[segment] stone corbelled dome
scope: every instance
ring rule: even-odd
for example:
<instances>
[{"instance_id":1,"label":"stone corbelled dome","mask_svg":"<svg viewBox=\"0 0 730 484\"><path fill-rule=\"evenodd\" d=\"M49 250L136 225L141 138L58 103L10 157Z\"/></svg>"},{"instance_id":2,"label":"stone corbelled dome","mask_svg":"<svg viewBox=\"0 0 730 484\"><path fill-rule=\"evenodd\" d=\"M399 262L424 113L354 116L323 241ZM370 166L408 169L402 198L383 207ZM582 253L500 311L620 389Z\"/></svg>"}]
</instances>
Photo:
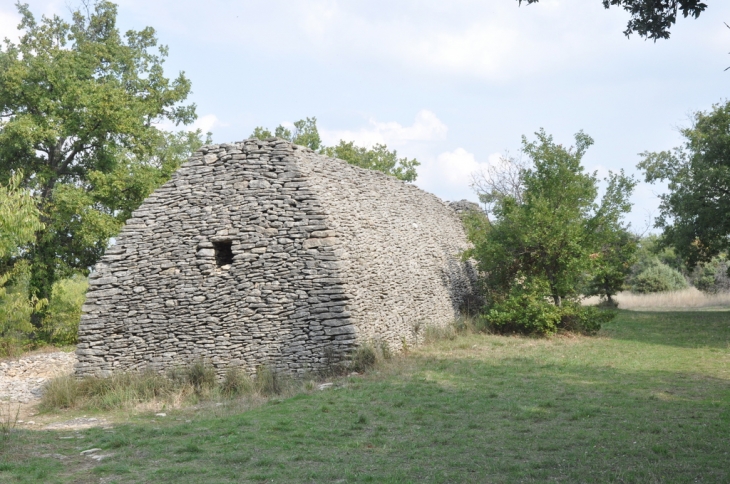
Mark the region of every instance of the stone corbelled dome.
<instances>
[{"instance_id":1,"label":"stone corbelled dome","mask_svg":"<svg viewBox=\"0 0 730 484\"><path fill-rule=\"evenodd\" d=\"M364 341L385 341L395 350L418 341L419 327L449 324L457 316L462 301L470 294L473 277L470 266L461 262L458 254L467 247L464 229L455 211L435 196L383 173L362 169L278 139L251 139L238 143L203 147L136 210L92 274L79 330L77 375L88 375L150 368L161 370L203 359L212 362L220 376L231 365L252 371L262 363L290 373L317 370Z\"/></svg>"}]
</instances>

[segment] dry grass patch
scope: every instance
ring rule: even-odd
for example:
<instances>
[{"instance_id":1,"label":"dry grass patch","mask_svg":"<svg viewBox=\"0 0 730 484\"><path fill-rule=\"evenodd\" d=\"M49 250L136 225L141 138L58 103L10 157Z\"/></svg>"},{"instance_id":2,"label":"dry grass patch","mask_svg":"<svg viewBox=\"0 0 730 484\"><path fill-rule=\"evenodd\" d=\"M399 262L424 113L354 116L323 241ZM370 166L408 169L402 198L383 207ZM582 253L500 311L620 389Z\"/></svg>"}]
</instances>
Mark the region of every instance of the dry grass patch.
<instances>
[{"instance_id":1,"label":"dry grass patch","mask_svg":"<svg viewBox=\"0 0 730 484\"><path fill-rule=\"evenodd\" d=\"M699 309L712 310L710 309L730 310L730 293L723 293L711 294L700 291L693 287L682 290L658 293L638 294L627 292L620 293L614 297L621 309L631 310L658 311L664 310L681 311L690 311ZM592 297L584 300L585 305L594 305L600 302L598 297Z\"/></svg>"}]
</instances>

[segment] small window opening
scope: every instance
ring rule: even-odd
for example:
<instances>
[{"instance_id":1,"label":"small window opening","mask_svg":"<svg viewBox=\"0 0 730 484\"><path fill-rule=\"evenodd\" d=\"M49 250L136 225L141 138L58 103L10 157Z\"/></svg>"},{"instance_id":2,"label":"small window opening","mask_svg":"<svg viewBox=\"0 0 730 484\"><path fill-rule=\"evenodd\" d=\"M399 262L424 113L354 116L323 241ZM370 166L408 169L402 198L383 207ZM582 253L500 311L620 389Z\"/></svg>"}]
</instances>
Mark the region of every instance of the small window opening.
<instances>
[{"instance_id":1,"label":"small window opening","mask_svg":"<svg viewBox=\"0 0 730 484\"><path fill-rule=\"evenodd\" d=\"M233 264L232 241L219 241L217 242L212 242L215 250L215 256L216 264L219 268L223 266Z\"/></svg>"}]
</instances>

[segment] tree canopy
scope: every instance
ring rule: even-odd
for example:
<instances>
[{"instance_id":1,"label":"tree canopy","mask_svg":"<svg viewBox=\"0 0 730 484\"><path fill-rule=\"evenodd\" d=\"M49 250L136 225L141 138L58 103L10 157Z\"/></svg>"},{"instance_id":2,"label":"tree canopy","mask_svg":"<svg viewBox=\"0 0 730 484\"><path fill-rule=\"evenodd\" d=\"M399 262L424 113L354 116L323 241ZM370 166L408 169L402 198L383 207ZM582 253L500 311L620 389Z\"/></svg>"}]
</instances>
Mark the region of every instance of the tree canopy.
<instances>
[{"instance_id":1,"label":"tree canopy","mask_svg":"<svg viewBox=\"0 0 730 484\"><path fill-rule=\"evenodd\" d=\"M691 17L697 18L708 7L702 0L602 0L605 9L615 6L621 7L630 13L631 17L624 32L627 37L636 32L639 36L654 40L670 38L670 30L677 20L679 14L686 18ZM540 0L518 0L519 5L523 3L529 4L538 3Z\"/></svg>"},{"instance_id":2,"label":"tree canopy","mask_svg":"<svg viewBox=\"0 0 730 484\"><path fill-rule=\"evenodd\" d=\"M710 112L695 112L692 126L680 131L685 140L683 145L668 151L642 153L643 159L637 166L644 171L646 182L664 181L668 183L668 193L660 195L660 214L656 221L656 227L663 229L661 245L675 248L676 253L683 259L688 267L692 268L699 262L709 262L713 257L730 249L730 153L730 101L714 105Z\"/></svg>"},{"instance_id":3,"label":"tree canopy","mask_svg":"<svg viewBox=\"0 0 730 484\"><path fill-rule=\"evenodd\" d=\"M36 230L23 252L31 267L30 296L48 299L54 281L75 271L85 271L96 262L131 211L179 165L181 154L202 144L202 133L168 134L155 127L161 121L186 124L195 120L195 104L181 105L190 93L191 82L181 72L172 80L164 75L163 65L169 49L158 43L154 29L129 30L123 36L116 27L117 5L105 0L100 0L72 13L71 22L57 16L35 19L27 4L16 3L22 20L18 28L23 31L17 44L6 39L0 51L0 184L23 172L19 185L32 194L44 228Z\"/></svg>"}]
</instances>

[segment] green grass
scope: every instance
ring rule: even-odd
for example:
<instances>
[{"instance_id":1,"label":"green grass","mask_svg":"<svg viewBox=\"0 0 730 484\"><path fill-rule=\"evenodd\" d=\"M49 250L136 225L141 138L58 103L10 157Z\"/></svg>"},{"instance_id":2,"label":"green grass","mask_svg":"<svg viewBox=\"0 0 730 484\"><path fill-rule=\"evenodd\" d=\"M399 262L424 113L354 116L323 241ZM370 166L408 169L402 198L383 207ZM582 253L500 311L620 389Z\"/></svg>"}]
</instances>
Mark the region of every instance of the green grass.
<instances>
[{"instance_id":1,"label":"green grass","mask_svg":"<svg viewBox=\"0 0 730 484\"><path fill-rule=\"evenodd\" d=\"M623 311L596 337L558 337L547 339L485 335L469 335L437 341L377 368L366 376L341 380L339 387L275 400L241 413L222 406L172 412L164 419L142 414L111 430L93 429L75 432L19 431L0 444L0 482L156 482L215 483L238 482L359 482L389 483L452 482L730 482L730 312L635 313ZM100 462L79 455L79 451L97 446L112 456Z\"/></svg>"}]
</instances>

